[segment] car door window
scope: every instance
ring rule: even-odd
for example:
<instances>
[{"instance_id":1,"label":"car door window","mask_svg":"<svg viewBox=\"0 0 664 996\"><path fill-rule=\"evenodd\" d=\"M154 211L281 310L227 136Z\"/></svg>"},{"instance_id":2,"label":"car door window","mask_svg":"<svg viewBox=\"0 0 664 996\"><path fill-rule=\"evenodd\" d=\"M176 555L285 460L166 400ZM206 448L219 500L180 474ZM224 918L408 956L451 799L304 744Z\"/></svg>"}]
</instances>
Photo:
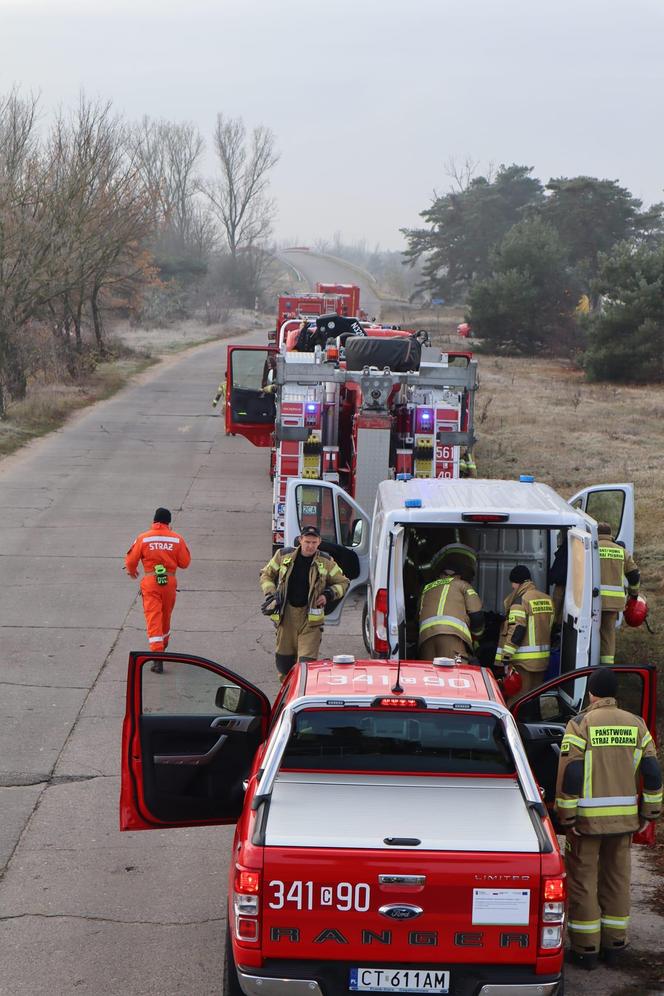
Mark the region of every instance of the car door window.
<instances>
[{"instance_id":1,"label":"car door window","mask_svg":"<svg viewBox=\"0 0 664 996\"><path fill-rule=\"evenodd\" d=\"M338 494L337 500L340 534L340 542L343 546L352 547L358 547L362 546L364 538L364 530L365 524L363 519L357 515L351 504Z\"/></svg>"},{"instance_id":2,"label":"car door window","mask_svg":"<svg viewBox=\"0 0 664 996\"><path fill-rule=\"evenodd\" d=\"M333 543L337 543L333 494L329 488L313 485L299 485L296 489L296 499L298 523L300 530L307 526L315 526L319 531L323 540Z\"/></svg>"},{"instance_id":3,"label":"car door window","mask_svg":"<svg viewBox=\"0 0 664 996\"><path fill-rule=\"evenodd\" d=\"M625 502L625 493L621 490L606 490L589 492L585 511L598 522L607 522L611 527L612 536L616 536L620 532Z\"/></svg>"}]
</instances>

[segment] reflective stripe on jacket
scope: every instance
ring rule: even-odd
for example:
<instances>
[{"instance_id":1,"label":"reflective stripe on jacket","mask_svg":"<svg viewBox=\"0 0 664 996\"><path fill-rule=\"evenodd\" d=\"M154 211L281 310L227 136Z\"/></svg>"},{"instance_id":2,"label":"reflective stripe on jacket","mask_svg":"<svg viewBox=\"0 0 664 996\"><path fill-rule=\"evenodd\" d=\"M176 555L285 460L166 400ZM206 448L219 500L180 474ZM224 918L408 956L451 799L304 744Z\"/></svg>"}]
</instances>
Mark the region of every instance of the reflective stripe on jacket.
<instances>
[{"instance_id":1,"label":"reflective stripe on jacket","mask_svg":"<svg viewBox=\"0 0 664 996\"><path fill-rule=\"evenodd\" d=\"M473 646L473 636L481 636L481 630L471 633L470 616L475 613L482 612L482 603L477 593L472 586L457 575L448 575L425 586L421 594L419 614L419 644L436 635L447 634L457 635L465 641L471 651Z\"/></svg>"},{"instance_id":2,"label":"reflective stripe on jacket","mask_svg":"<svg viewBox=\"0 0 664 996\"><path fill-rule=\"evenodd\" d=\"M335 601L339 601L348 589L350 582L333 558L318 549L313 558L309 578L309 608L313 607L320 596L324 594L326 589L330 590ZM264 595L278 592L280 599L280 611L272 617L275 622L279 622L286 607L288 582L292 572L295 559L300 554L300 547L279 549L263 568L260 574L260 584Z\"/></svg>"},{"instance_id":3,"label":"reflective stripe on jacket","mask_svg":"<svg viewBox=\"0 0 664 996\"><path fill-rule=\"evenodd\" d=\"M652 738L643 719L618 707L613 697L597 700L568 724L562 743L557 782L555 806L562 826L573 826L581 833L591 835L629 833L639 829L640 818L655 819L661 814L662 804L661 771L659 777L659 787L644 788L639 804L639 789L641 778L641 766L645 758L654 758L657 772L657 756Z\"/></svg>"},{"instance_id":4,"label":"reflective stripe on jacket","mask_svg":"<svg viewBox=\"0 0 664 996\"><path fill-rule=\"evenodd\" d=\"M606 536L599 536L600 576L600 592L602 600L602 610L622 612L625 607L625 597L624 576L638 570L633 558L621 545L616 543ZM638 583L629 585L629 594L636 595L640 587Z\"/></svg>"},{"instance_id":5,"label":"reflective stripe on jacket","mask_svg":"<svg viewBox=\"0 0 664 996\"><path fill-rule=\"evenodd\" d=\"M505 619L502 626L496 658L497 663L509 660L528 671L539 672L547 669L550 653L550 637L554 616L553 604L549 596L537 589L532 581L526 581L513 593L507 596L504 603Z\"/></svg>"}]
</instances>

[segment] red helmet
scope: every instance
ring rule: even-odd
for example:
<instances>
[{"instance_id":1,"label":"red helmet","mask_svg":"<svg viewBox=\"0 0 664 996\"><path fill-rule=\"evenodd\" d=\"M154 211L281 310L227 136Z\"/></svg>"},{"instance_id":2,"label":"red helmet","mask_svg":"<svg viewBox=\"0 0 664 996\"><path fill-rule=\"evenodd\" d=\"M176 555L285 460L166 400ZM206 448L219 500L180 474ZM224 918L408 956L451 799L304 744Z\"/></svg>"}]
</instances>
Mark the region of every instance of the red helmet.
<instances>
[{"instance_id":1,"label":"red helmet","mask_svg":"<svg viewBox=\"0 0 664 996\"><path fill-rule=\"evenodd\" d=\"M512 698L517 695L518 695L522 688L522 679L520 674L515 669L511 668L503 678L502 681L502 687L503 693L506 698Z\"/></svg>"},{"instance_id":2,"label":"red helmet","mask_svg":"<svg viewBox=\"0 0 664 996\"><path fill-rule=\"evenodd\" d=\"M624 611L624 621L631 627L638 627L642 625L648 614L648 605L644 596L640 594L633 598L628 598Z\"/></svg>"}]
</instances>

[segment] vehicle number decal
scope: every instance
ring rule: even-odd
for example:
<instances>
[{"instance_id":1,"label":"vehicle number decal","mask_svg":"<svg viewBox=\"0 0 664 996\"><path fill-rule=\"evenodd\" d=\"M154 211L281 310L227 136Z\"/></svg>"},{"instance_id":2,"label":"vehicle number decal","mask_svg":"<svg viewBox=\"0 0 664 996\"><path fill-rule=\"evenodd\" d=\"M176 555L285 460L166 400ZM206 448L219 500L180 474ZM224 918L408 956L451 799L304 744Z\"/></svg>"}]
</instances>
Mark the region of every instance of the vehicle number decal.
<instances>
[{"instance_id":1,"label":"vehicle number decal","mask_svg":"<svg viewBox=\"0 0 664 996\"><path fill-rule=\"evenodd\" d=\"M279 880L271 880L268 887L274 890L274 894L267 907L276 910L290 908L309 911L320 908L330 908L342 912L367 912L370 907L370 886L366 883L355 883L341 882L334 885L320 885L311 881L296 880L290 883Z\"/></svg>"}]
</instances>

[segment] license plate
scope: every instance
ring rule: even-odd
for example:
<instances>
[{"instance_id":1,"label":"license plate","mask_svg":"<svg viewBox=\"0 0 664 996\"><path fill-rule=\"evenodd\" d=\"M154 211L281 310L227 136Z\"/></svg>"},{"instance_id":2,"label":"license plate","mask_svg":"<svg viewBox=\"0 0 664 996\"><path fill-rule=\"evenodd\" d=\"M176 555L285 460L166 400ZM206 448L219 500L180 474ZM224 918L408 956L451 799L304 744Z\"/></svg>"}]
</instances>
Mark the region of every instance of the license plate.
<instances>
[{"instance_id":1,"label":"license plate","mask_svg":"<svg viewBox=\"0 0 664 996\"><path fill-rule=\"evenodd\" d=\"M350 978L349 991L354 992L411 993L428 993L447 994L449 989L450 972L426 968L395 969L391 968L365 968L359 967L350 969Z\"/></svg>"}]
</instances>

